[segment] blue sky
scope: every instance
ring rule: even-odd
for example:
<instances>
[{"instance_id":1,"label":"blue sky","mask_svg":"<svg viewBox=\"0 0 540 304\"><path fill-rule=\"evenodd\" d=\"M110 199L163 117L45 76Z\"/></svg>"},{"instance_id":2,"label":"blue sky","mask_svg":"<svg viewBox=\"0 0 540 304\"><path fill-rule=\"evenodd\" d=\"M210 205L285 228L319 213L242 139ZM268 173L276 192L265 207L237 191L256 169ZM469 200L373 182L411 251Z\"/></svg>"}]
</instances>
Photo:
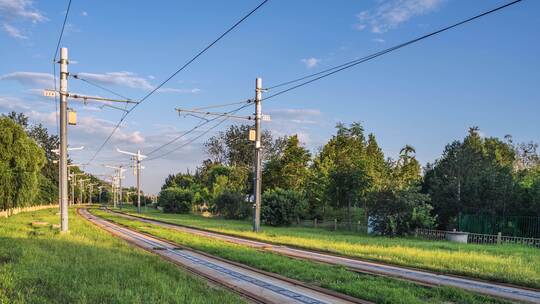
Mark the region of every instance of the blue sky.
<instances>
[{"instance_id":1,"label":"blue sky","mask_svg":"<svg viewBox=\"0 0 540 304\"><path fill-rule=\"evenodd\" d=\"M277 135L298 133L304 144L314 151L331 137L337 122L361 121L368 132L374 132L387 156L395 157L404 144L414 145L421 163L431 162L439 157L446 143L463 137L470 126L479 126L485 136L513 135L515 141L540 141L538 118L540 111L540 17L540 1L526 0L519 4L451 31L361 65L273 99L262 105L265 112L272 115L273 121L264 125ZM111 173L100 164L126 160L113 149L148 151L198 123L197 119L180 117L174 111L175 107L194 107L243 100L254 97L254 77L261 76L265 87L378 51L507 2L451 0L297 1L270 0L267 4L166 85L164 90L154 95L134 111L87 170L97 173ZM69 70L135 99L140 98L256 5L259 1L157 1L151 2L73 0L62 46L68 47L71 61ZM40 96L39 89L52 87L52 60L67 1L0 0L0 112L21 111L55 131L54 100ZM77 162L86 162L123 113L108 109L100 109L96 103L85 105L73 100L69 105L78 111L79 125L70 128L70 145L85 145L84 152L73 152L70 157ZM205 156L202 147L203 138L162 159L147 163L143 176L143 190L156 193L167 174L194 168ZM76 80L70 80L69 91L102 96L112 95ZM132 174L126 174L125 184L133 184Z\"/></svg>"}]
</instances>

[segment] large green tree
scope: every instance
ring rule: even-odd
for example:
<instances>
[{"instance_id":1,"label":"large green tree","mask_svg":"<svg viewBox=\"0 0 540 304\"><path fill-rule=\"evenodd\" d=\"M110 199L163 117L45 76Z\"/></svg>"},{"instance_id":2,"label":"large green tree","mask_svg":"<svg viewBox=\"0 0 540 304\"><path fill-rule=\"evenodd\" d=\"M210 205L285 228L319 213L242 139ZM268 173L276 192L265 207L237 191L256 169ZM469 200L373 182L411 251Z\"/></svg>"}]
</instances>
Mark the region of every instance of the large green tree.
<instances>
[{"instance_id":1,"label":"large green tree","mask_svg":"<svg viewBox=\"0 0 540 304\"><path fill-rule=\"evenodd\" d=\"M9 118L3 117L0 121L0 201L3 209L32 205L38 203L33 200L39 191L40 172L45 162L45 158L44 151L37 145L35 141L28 136L23 128L13 120Z\"/></svg>"},{"instance_id":2,"label":"large green tree","mask_svg":"<svg viewBox=\"0 0 540 304\"><path fill-rule=\"evenodd\" d=\"M512 167L515 160L515 153L512 146L496 138L481 138L478 128L472 127L463 141L456 141L446 146L442 157L432 164L427 164L424 181L424 191L431 196L435 212L439 217L439 226L446 229L453 228L460 212L471 214L494 214L504 215L508 213L508 205L511 199L513 184Z\"/></svg>"},{"instance_id":3,"label":"large green tree","mask_svg":"<svg viewBox=\"0 0 540 304\"><path fill-rule=\"evenodd\" d=\"M304 191L308 174L308 164L311 158L309 151L301 145L297 135L293 135L286 139L284 148L270 159L266 164L263 173L263 189L269 189L280 188L290 190L294 190L300 192Z\"/></svg>"},{"instance_id":4,"label":"large green tree","mask_svg":"<svg viewBox=\"0 0 540 304\"><path fill-rule=\"evenodd\" d=\"M231 125L227 130L216 135L208 139L205 144L206 152L214 163L219 163L230 166L237 166L252 167L254 162L254 143L249 140L249 130L253 127L249 125ZM283 146L283 140L278 139L274 140L270 131L264 130L261 137L263 152L263 160L269 160L274 154L278 153Z\"/></svg>"}]
</instances>

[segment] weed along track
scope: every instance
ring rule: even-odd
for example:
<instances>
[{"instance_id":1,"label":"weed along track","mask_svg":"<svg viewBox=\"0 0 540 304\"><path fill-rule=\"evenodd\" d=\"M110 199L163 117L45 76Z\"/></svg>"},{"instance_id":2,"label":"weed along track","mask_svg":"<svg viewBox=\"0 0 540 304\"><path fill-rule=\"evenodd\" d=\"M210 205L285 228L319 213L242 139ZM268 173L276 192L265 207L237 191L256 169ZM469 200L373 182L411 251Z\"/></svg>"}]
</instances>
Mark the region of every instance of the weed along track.
<instances>
[{"instance_id":1,"label":"weed along track","mask_svg":"<svg viewBox=\"0 0 540 304\"><path fill-rule=\"evenodd\" d=\"M294 248L286 246L272 244L190 227L170 223L163 221L146 218L108 210L125 218L177 230L183 232L205 237L216 239L280 254L289 257L343 266L352 271L398 278L429 286L446 286L453 287L481 294L527 303L540 303L540 291L538 290L511 285L494 283L485 281L468 278L449 275L444 275L426 271L366 261L334 255L326 253Z\"/></svg>"},{"instance_id":2,"label":"weed along track","mask_svg":"<svg viewBox=\"0 0 540 304\"><path fill-rule=\"evenodd\" d=\"M134 231L91 214L85 209L79 209L78 213L87 220L116 236L123 239L136 246L156 254L187 269L192 272L205 278L216 284L232 289L249 300L260 303L307 303L312 304L335 303L371 303L317 287L309 286L303 283L261 271L236 263L184 248L180 247L176 244L142 233Z\"/></svg>"}]
</instances>

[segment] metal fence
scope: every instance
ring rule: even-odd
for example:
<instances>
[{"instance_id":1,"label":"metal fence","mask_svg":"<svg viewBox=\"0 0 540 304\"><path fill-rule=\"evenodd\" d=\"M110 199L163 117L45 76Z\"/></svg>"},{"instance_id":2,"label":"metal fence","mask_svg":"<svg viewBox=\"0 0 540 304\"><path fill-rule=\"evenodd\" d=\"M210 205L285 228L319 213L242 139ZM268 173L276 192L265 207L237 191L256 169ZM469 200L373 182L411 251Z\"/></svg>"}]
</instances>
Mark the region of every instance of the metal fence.
<instances>
[{"instance_id":1,"label":"metal fence","mask_svg":"<svg viewBox=\"0 0 540 304\"><path fill-rule=\"evenodd\" d=\"M506 236L530 238L540 238L540 217L520 216L503 216L475 215L460 215L458 221L459 231L466 231L474 233L495 235L499 232Z\"/></svg>"},{"instance_id":2,"label":"metal fence","mask_svg":"<svg viewBox=\"0 0 540 304\"><path fill-rule=\"evenodd\" d=\"M367 233L367 224L363 221L356 221L350 222L346 220L330 219L314 219L312 220L303 220L294 222L292 226L303 227L316 228L320 228L329 230L350 231L362 233Z\"/></svg>"},{"instance_id":3,"label":"metal fence","mask_svg":"<svg viewBox=\"0 0 540 304\"><path fill-rule=\"evenodd\" d=\"M540 238L526 238L522 237L506 236L499 233L495 235L489 234L467 233L467 243L480 244L492 244L496 245L501 244L514 244L532 246L540 248ZM455 231L448 231L425 229L415 229L415 236L419 238L427 239L432 240L447 240L447 233L455 233Z\"/></svg>"}]
</instances>

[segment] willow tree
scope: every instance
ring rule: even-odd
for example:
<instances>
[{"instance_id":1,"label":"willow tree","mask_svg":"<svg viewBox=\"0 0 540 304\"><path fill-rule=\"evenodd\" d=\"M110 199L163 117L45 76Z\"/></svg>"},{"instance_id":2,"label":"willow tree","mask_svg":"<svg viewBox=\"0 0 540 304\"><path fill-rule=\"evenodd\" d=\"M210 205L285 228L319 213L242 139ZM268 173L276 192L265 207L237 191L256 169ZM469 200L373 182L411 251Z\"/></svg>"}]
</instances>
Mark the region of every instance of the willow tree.
<instances>
[{"instance_id":1,"label":"willow tree","mask_svg":"<svg viewBox=\"0 0 540 304\"><path fill-rule=\"evenodd\" d=\"M4 209L16 207L21 207L35 204L34 199L39 191L39 186L40 172L46 161L43 149L38 146L35 141L28 136L23 128L11 119L6 117L0 118L0 206Z\"/></svg>"}]
</instances>

